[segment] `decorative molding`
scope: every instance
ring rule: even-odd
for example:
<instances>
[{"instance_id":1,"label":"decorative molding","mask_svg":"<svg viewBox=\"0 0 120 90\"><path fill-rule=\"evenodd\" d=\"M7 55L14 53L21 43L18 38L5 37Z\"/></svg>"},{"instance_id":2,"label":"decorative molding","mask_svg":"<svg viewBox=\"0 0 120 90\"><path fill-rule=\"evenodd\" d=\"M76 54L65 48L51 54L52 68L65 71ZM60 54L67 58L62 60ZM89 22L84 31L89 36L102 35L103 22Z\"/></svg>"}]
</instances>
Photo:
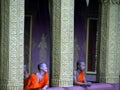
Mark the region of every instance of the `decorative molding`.
<instances>
[{"instance_id":1,"label":"decorative molding","mask_svg":"<svg viewBox=\"0 0 120 90\"><path fill-rule=\"evenodd\" d=\"M73 85L73 81L71 80L64 80L52 79L52 85L55 86L60 86L67 87L65 86L69 87Z\"/></svg>"},{"instance_id":2,"label":"decorative molding","mask_svg":"<svg viewBox=\"0 0 120 90\"><path fill-rule=\"evenodd\" d=\"M119 83L119 79L118 76L114 77L116 76L113 77L109 76L111 77L108 76L104 77L106 76L101 76L103 77L100 77L101 82L107 83L105 82L110 83Z\"/></svg>"},{"instance_id":3,"label":"decorative molding","mask_svg":"<svg viewBox=\"0 0 120 90\"><path fill-rule=\"evenodd\" d=\"M101 0L101 3L104 4L111 4L116 5L120 5L120 0Z\"/></svg>"},{"instance_id":4,"label":"decorative molding","mask_svg":"<svg viewBox=\"0 0 120 90\"><path fill-rule=\"evenodd\" d=\"M89 49L89 35L90 29L89 31L90 27L89 24L90 26L90 22L92 22L92 20L96 21L96 23L98 22L98 18L88 18L87 21L87 34L86 39L87 37L86 46L86 73L89 74L96 74L97 72L97 44L98 40L97 39L98 39L98 35L97 34L98 30L96 30L97 32L96 33L96 41L95 45L96 49L95 51L95 55L94 58L95 56L95 61L94 66L95 64L94 68L95 66L95 71L89 71L88 68L89 64L88 66L89 58L88 60L89 56L88 54L89 54L88 50L89 52L88 47ZM96 26L94 25L94 27L98 27ZM97 25L98 24L96 24L96 25ZM91 65L91 67L92 67L92 66Z\"/></svg>"}]
</instances>

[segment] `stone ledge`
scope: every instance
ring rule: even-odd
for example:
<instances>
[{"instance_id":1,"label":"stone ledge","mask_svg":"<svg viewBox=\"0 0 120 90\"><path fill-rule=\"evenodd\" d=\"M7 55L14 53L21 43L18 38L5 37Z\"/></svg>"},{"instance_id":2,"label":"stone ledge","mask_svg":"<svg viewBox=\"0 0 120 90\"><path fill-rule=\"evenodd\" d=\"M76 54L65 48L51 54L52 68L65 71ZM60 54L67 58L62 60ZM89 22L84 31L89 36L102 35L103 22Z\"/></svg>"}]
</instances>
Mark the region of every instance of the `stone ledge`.
<instances>
[{"instance_id":1,"label":"stone ledge","mask_svg":"<svg viewBox=\"0 0 120 90\"><path fill-rule=\"evenodd\" d=\"M93 84L89 87L85 88L85 87L80 86L66 87L53 87L46 89L49 90L115 90L114 86L112 84L100 83L96 83L98 84Z\"/></svg>"}]
</instances>

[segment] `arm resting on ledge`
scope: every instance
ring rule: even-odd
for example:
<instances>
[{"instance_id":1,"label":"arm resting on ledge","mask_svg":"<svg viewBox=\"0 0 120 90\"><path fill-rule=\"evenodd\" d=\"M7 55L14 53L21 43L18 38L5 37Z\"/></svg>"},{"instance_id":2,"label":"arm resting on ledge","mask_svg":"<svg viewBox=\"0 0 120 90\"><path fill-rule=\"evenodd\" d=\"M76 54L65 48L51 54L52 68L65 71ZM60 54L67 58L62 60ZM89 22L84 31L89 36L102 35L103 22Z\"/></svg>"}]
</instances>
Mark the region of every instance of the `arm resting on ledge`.
<instances>
[{"instance_id":1,"label":"arm resting on ledge","mask_svg":"<svg viewBox=\"0 0 120 90\"><path fill-rule=\"evenodd\" d=\"M83 82L78 82L77 79L77 74L76 73L78 72L74 71L74 78L73 76L74 85L86 86L90 86L92 84L89 82L87 82L84 75L83 76L84 79Z\"/></svg>"}]
</instances>

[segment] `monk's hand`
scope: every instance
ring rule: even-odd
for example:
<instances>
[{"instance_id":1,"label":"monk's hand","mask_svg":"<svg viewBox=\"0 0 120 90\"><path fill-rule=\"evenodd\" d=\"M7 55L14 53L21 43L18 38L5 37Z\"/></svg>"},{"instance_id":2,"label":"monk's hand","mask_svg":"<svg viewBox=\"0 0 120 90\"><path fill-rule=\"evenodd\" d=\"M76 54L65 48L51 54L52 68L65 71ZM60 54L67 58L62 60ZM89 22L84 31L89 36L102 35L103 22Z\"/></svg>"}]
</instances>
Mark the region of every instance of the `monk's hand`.
<instances>
[{"instance_id":1,"label":"monk's hand","mask_svg":"<svg viewBox=\"0 0 120 90\"><path fill-rule=\"evenodd\" d=\"M93 84L90 82L88 82L88 86L91 86Z\"/></svg>"},{"instance_id":2,"label":"monk's hand","mask_svg":"<svg viewBox=\"0 0 120 90\"><path fill-rule=\"evenodd\" d=\"M87 87L91 86L91 82L88 82L83 85L86 87Z\"/></svg>"},{"instance_id":3,"label":"monk's hand","mask_svg":"<svg viewBox=\"0 0 120 90\"><path fill-rule=\"evenodd\" d=\"M88 83L83 83L82 86L87 87L91 86L91 84L87 82Z\"/></svg>"},{"instance_id":4,"label":"monk's hand","mask_svg":"<svg viewBox=\"0 0 120 90\"><path fill-rule=\"evenodd\" d=\"M46 90L46 88L42 88L41 90Z\"/></svg>"}]
</instances>

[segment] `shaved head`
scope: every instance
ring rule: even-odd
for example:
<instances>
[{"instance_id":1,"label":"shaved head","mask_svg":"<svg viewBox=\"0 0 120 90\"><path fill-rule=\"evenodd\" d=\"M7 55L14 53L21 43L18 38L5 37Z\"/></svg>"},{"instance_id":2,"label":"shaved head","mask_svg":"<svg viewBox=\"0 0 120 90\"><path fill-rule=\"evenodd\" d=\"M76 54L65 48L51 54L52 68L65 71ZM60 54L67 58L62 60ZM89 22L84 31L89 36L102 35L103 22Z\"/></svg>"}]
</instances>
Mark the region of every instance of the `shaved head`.
<instances>
[{"instance_id":1,"label":"shaved head","mask_svg":"<svg viewBox=\"0 0 120 90\"><path fill-rule=\"evenodd\" d=\"M77 69L81 70L85 70L85 62L82 62L78 61L77 64Z\"/></svg>"},{"instance_id":2,"label":"shaved head","mask_svg":"<svg viewBox=\"0 0 120 90\"><path fill-rule=\"evenodd\" d=\"M39 64L38 65L38 69L39 71L42 70L46 72L47 72L47 65L45 63L41 63Z\"/></svg>"}]
</instances>

